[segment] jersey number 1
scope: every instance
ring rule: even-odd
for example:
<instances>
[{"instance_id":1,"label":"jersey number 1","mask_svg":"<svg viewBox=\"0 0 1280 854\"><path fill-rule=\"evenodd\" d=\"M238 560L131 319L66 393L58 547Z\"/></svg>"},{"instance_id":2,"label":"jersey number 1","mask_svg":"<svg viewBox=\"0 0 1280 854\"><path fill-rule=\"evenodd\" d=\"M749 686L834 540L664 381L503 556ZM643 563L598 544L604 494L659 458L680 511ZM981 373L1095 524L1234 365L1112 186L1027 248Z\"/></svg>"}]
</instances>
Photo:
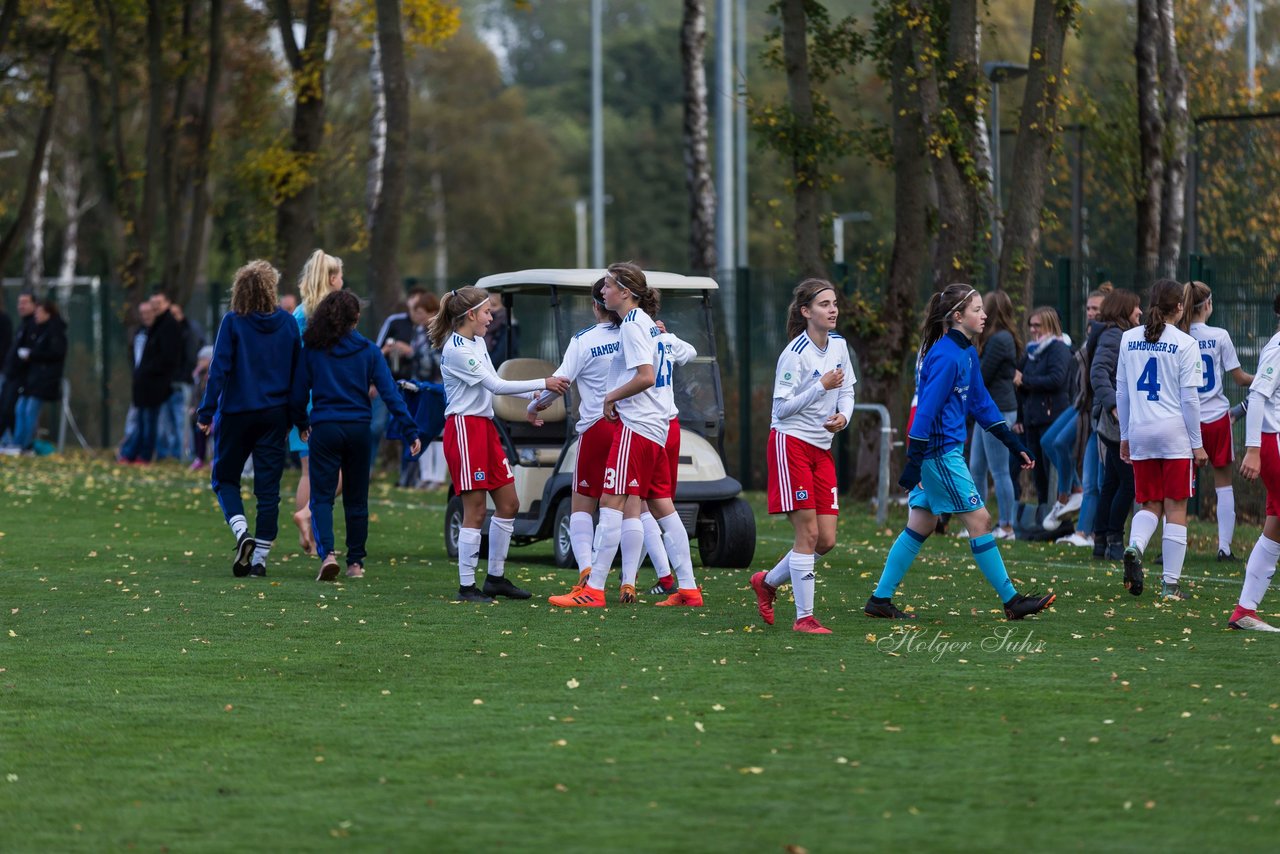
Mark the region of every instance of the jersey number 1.
<instances>
[{"instance_id":1,"label":"jersey number 1","mask_svg":"<svg viewBox=\"0 0 1280 854\"><path fill-rule=\"evenodd\" d=\"M1137 390L1146 392L1148 401L1158 401L1161 386L1158 381L1157 362L1156 357L1151 357L1146 364L1137 381L1136 386Z\"/></svg>"}]
</instances>

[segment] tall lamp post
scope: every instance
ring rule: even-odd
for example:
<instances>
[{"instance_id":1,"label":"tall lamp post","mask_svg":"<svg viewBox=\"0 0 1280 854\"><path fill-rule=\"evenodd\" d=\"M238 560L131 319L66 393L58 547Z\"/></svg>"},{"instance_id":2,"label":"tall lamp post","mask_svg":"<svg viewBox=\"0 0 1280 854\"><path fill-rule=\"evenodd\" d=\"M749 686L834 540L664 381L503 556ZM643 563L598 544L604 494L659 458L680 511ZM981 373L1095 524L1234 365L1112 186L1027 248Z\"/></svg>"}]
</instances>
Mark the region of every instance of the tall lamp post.
<instances>
[{"instance_id":1,"label":"tall lamp post","mask_svg":"<svg viewBox=\"0 0 1280 854\"><path fill-rule=\"evenodd\" d=\"M992 61L983 64L983 72L991 84L991 116L989 128L992 169L992 187L994 220L992 230L992 263L990 269L991 286L995 289L999 285L998 269L1002 248L1002 211L1000 135L999 84L1025 76L1029 68L1021 64L1005 61Z\"/></svg>"}]
</instances>

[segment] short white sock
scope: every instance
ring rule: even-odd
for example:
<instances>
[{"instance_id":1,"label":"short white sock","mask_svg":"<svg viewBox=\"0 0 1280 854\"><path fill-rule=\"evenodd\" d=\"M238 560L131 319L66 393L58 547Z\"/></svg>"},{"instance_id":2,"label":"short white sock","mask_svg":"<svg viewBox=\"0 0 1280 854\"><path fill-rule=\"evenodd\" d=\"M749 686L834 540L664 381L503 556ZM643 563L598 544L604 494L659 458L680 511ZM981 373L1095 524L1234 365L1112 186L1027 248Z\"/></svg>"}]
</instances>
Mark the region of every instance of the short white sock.
<instances>
[{"instance_id":1,"label":"short white sock","mask_svg":"<svg viewBox=\"0 0 1280 854\"><path fill-rule=\"evenodd\" d=\"M1136 547L1140 554L1144 552L1159 523L1159 517L1150 511L1142 509L1135 514L1132 520L1130 534L1130 545Z\"/></svg>"},{"instance_id":2,"label":"short white sock","mask_svg":"<svg viewBox=\"0 0 1280 854\"><path fill-rule=\"evenodd\" d=\"M668 557L671 563L677 579L677 586L681 589L696 589L697 585L693 570L688 535L678 514L674 512L657 521L663 532L663 539Z\"/></svg>"},{"instance_id":3,"label":"short white sock","mask_svg":"<svg viewBox=\"0 0 1280 854\"><path fill-rule=\"evenodd\" d=\"M573 554L578 566L579 571L588 570L591 566L594 533L592 517L590 513L578 511L571 514L569 521L570 537Z\"/></svg>"},{"instance_id":4,"label":"short white sock","mask_svg":"<svg viewBox=\"0 0 1280 854\"><path fill-rule=\"evenodd\" d=\"M514 527L514 519L499 518L495 515L490 520L487 570L488 574L497 577L503 576L505 571L505 563Z\"/></svg>"},{"instance_id":5,"label":"short white sock","mask_svg":"<svg viewBox=\"0 0 1280 854\"><path fill-rule=\"evenodd\" d=\"M815 583L815 574L814 570L815 558L814 554L802 554L792 551L789 560L793 595L796 607L797 621L813 614Z\"/></svg>"},{"instance_id":6,"label":"short white sock","mask_svg":"<svg viewBox=\"0 0 1280 854\"><path fill-rule=\"evenodd\" d=\"M255 540L255 549L251 561L252 565L261 565L265 566L269 552L273 544L271 541Z\"/></svg>"},{"instance_id":7,"label":"short white sock","mask_svg":"<svg viewBox=\"0 0 1280 854\"><path fill-rule=\"evenodd\" d=\"M793 552L788 551L766 575L765 581L772 587L777 588L784 584L789 583L791 578L790 573L790 558Z\"/></svg>"},{"instance_id":8,"label":"short white sock","mask_svg":"<svg viewBox=\"0 0 1280 854\"><path fill-rule=\"evenodd\" d=\"M248 531L247 518L243 515L236 515L227 520L233 534L237 540Z\"/></svg>"},{"instance_id":9,"label":"short white sock","mask_svg":"<svg viewBox=\"0 0 1280 854\"><path fill-rule=\"evenodd\" d=\"M479 552L481 540L481 531L477 528L461 528L459 532L458 547L459 583L461 587L467 587L475 584L475 573L479 560Z\"/></svg>"},{"instance_id":10,"label":"short white sock","mask_svg":"<svg viewBox=\"0 0 1280 854\"><path fill-rule=\"evenodd\" d=\"M1276 569L1277 562L1280 558L1280 543L1269 539L1264 535L1260 535L1248 559L1246 567L1245 578L1239 604L1243 608L1256 611L1267 591Z\"/></svg>"},{"instance_id":11,"label":"short white sock","mask_svg":"<svg viewBox=\"0 0 1280 854\"><path fill-rule=\"evenodd\" d=\"M635 586L639 565L644 555L645 537L644 527L639 518L627 518L622 521L620 533L620 545L622 560L621 584Z\"/></svg>"},{"instance_id":12,"label":"short white sock","mask_svg":"<svg viewBox=\"0 0 1280 854\"><path fill-rule=\"evenodd\" d=\"M656 520L651 513L646 511L641 515L640 520L643 526L645 548L659 579L672 575L671 567L666 553L662 535L662 531Z\"/></svg>"},{"instance_id":13,"label":"short white sock","mask_svg":"<svg viewBox=\"0 0 1280 854\"><path fill-rule=\"evenodd\" d=\"M594 589L603 590L610 570L621 540L622 516L621 511L602 507L599 511L599 518L595 535L594 553L591 562L591 571L588 583Z\"/></svg>"},{"instance_id":14,"label":"short white sock","mask_svg":"<svg viewBox=\"0 0 1280 854\"><path fill-rule=\"evenodd\" d=\"M1162 545L1163 549L1163 580L1169 584L1177 584L1180 579L1187 549L1187 529L1185 525L1170 524L1166 519L1164 524Z\"/></svg>"},{"instance_id":15,"label":"short white sock","mask_svg":"<svg viewBox=\"0 0 1280 854\"><path fill-rule=\"evenodd\" d=\"M1236 520L1234 495L1233 486L1228 486L1216 488L1217 505L1218 549L1230 554L1232 549L1231 545L1233 537Z\"/></svg>"}]
</instances>

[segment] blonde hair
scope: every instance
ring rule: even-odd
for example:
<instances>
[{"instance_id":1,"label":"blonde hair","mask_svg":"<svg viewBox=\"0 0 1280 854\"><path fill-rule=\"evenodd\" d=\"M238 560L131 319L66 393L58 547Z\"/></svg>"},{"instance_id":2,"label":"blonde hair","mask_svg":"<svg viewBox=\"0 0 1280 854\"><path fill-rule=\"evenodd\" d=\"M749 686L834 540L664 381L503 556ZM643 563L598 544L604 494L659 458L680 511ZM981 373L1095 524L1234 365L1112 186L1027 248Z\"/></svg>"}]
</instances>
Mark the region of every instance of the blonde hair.
<instances>
[{"instance_id":1,"label":"blonde hair","mask_svg":"<svg viewBox=\"0 0 1280 854\"><path fill-rule=\"evenodd\" d=\"M1062 337L1063 332L1059 316L1055 308L1048 306L1042 306L1034 309L1027 320L1039 318L1041 325L1041 332L1056 337Z\"/></svg>"},{"instance_id":2,"label":"blonde hair","mask_svg":"<svg viewBox=\"0 0 1280 854\"><path fill-rule=\"evenodd\" d=\"M428 331L432 346L437 349L442 347L448 335L458 327L469 312L483 306L489 299L489 293L483 289L471 286L467 286L450 291L442 297L438 311L431 322Z\"/></svg>"},{"instance_id":3,"label":"blonde hair","mask_svg":"<svg viewBox=\"0 0 1280 854\"><path fill-rule=\"evenodd\" d=\"M310 317L321 302L332 290L330 283L333 276L342 273L343 264L340 258L326 254L323 250L317 249L307 260L298 283L301 304L306 317Z\"/></svg>"}]
</instances>

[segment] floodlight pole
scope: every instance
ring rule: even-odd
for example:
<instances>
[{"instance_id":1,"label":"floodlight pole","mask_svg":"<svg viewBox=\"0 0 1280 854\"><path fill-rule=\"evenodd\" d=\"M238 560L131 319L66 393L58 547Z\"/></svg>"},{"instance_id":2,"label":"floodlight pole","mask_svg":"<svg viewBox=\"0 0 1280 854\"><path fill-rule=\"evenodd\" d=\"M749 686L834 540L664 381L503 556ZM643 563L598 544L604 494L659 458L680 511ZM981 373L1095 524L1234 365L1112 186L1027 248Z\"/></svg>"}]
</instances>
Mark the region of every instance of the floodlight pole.
<instances>
[{"instance_id":1,"label":"floodlight pole","mask_svg":"<svg viewBox=\"0 0 1280 854\"><path fill-rule=\"evenodd\" d=\"M590 14L591 24L591 224L591 253L593 266L602 269L605 265L604 236L604 166L602 105L603 97L602 66L602 10L603 0L591 0Z\"/></svg>"},{"instance_id":2,"label":"floodlight pole","mask_svg":"<svg viewBox=\"0 0 1280 854\"><path fill-rule=\"evenodd\" d=\"M991 85L991 118L989 132L991 140L993 206L994 220L992 224L992 246L993 262L991 266L991 286L996 289L999 285L999 266L1002 249L1002 217L999 84L1008 80L1014 79L1027 75L1028 66L1006 61L994 61L983 64L983 70Z\"/></svg>"},{"instance_id":3,"label":"floodlight pole","mask_svg":"<svg viewBox=\"0 0 1280 854\"><path fill-rule=\"evenodd\" d=\"M732 304L732 271L737 258L734 229L736 208L735 201L734 123L733 28L732 14L734 0L717 0L715 79L716 90L715 107L716 163L715 171L717 198L716 223L717 264L724 279L721 283L726 304Z\"/></svg>"},{"instance_id":4,"label":"floodlight pole","mask_svg":"<svg viewBox=\"0 0 1280 854\"><path fill-rule=\"evenodd\" d=\"M736 0L735 18L736 36L735 53L737 70L736 79L736 133L735 148L736 162L735 199L737 203L736 229L737 269L742 270L748 266L748 205L747 182L748 178L747 147L747 36L746 27L747 7L746 0Z\"/></svg>"}]
</instances>

